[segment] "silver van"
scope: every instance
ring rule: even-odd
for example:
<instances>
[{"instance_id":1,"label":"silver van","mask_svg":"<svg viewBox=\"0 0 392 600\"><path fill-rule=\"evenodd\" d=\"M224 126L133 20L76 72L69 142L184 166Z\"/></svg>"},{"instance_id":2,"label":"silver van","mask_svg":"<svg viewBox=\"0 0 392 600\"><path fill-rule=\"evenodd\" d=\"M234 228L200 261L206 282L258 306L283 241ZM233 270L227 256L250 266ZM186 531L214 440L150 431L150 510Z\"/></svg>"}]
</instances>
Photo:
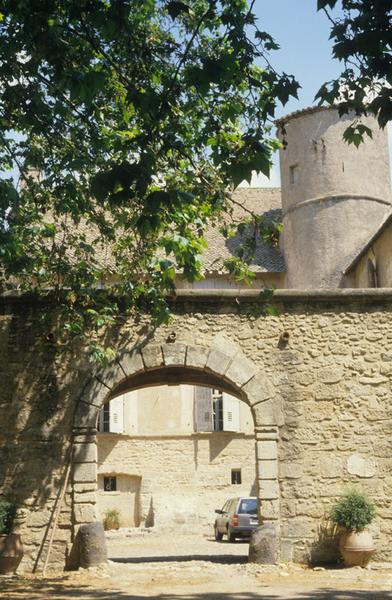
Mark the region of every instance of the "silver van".
<instances>
[{"instance_id":1,"label":"silver van","mask_svg":"<svg viewBox=\"0 0 392 600\"><path fill-rule=\"evenodd\" d=\"M215 512L218 515L215 520L214 529L215 540L222 541L223 535L227 535L228 542L234 542L237 537L250 537L253 530L257 528L258 524L258 499L255 497L238 497L227 500L221 509L216 509Z\"/></svg>"}]
</instances>

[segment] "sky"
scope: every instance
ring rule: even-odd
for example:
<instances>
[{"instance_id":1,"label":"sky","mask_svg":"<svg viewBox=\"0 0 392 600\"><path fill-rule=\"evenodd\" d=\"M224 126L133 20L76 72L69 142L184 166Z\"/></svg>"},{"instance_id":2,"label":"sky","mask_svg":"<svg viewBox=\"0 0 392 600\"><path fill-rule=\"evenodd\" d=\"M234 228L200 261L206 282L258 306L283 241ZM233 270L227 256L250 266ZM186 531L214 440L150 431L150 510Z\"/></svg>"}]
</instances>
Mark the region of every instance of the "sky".
<instances>
[{"instance_id":1,"label":"sky","mask_svg":"<svg viewBox=\"0 0 392 600\"><path fill-rule=\"evenodd\" d=\"M258 27L272 35L277 43L281 46L280 50L271 53L270 60L275 69L280 72L284 71L288 74L293 74L302 87L299 91L299 100L292 99L283 107L279 107L276 114L278 118L290 112L314 105L314 97L321 85L325 82L337 77L342 71L341 63L332 57L332 42L329 38L331 25L323 11L317 12L317 0L255 0L254 11L258 18ZM270 179L263 176L253 178L251 186L275 187L280 185L278 158L276 155ZM339 15L342 11L335 10L333 15Z\"/></svg>"}]
</instances>

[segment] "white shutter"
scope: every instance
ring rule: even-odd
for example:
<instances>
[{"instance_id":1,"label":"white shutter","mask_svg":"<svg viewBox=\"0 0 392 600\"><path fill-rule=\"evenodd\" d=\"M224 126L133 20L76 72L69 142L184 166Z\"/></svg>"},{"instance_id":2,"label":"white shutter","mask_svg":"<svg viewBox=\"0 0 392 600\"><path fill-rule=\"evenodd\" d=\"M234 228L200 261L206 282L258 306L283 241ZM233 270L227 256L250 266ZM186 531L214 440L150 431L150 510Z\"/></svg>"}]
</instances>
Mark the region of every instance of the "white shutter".
<instances>
[{"instance_id":1,"label":"white shutter","mask_svg":"<svg viewBox=\"0 0 392 600\"><path fill-rule=\"evenodd\" d=\"M240 400L228 394L223 393L223 430L236 432L240 430Z\"/></svg>"},{"instance_id":2,"label":"white shutter","mask_svg":"<svg viewBox=\"0 0 392 600\"><path fill-rule=\"evenodd\" d=\"M110 432L117 433L123 433L123 411L124 413L123 404L123 396L120 396L110 401Z\"/></svg>"}]
</instances>

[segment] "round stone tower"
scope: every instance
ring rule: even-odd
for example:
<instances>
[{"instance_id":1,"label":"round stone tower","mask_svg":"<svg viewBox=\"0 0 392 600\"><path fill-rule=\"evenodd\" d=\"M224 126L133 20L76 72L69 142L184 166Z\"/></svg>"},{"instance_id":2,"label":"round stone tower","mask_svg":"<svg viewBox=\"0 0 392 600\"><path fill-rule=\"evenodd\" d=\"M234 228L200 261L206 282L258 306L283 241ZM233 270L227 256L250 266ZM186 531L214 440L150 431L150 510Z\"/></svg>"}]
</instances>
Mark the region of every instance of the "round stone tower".
<instances>
[{"instance_id":1,"label":"round stone tower","mask_svg":"<svg viewBox=\"0 0 392 600\"><path fill-rule=\"evenodd\" d=\"M391 192L387 132L379 129L377 122L373 117L362 118L362 123L372 129L373 139L367 138L358 148L343 141L343 133L354 119L353 115L339 116L336 108L310 108L292 114L278 121L280 136L288 144L280 151L280 163L282 187L283 225L282 247L287 266L286 287L299 289L310 288L334 288L344 286L343 271L362 247L376 231L385 216L391 210Z\"/></svg>"}]
</instances>

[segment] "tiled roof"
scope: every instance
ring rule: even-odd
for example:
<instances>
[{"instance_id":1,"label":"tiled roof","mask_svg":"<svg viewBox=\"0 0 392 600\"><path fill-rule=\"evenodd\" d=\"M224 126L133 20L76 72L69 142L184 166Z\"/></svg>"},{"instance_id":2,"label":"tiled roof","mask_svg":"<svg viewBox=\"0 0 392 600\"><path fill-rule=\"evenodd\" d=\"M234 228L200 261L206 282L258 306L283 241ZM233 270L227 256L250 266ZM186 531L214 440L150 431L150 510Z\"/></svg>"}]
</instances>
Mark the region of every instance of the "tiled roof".
<instances>
[{"instance_id":1,"label":"tiled roof","mask_svg":"<svg viewBox=\"0 0 392 600\"><path fill-rule=\"evenodd\" d=\"M249 210L258 214L264 214L277 222L281 221L281 188L240 188L233 195L235 202L232 219L236 222L249 216ZM237 235L229 239L225 239L218 226L209 228L205 236L208 246L203 255L203 272L208 273L221 273L226 272L223 265L225 261L232 256L241 243L241 236ZM251 266L252 271L261 273L270 272L285 272L284 260L279 248L273 248L259 242L254 260ZM95 257L100 265L109 268L114 266L110 245L101 241L96 229L82 222L79 227L86 236L86 241L95 247ZM228 215L226 221L230 220Z\"/></svg>"},{"instance_id":2,"label":"tiled roof","mask_svg":"<svg viewBox=\"0 0 392 600\"><path fill-rule=\"evenodd\" d=\"M274 221L281 221L281 188L239 188L234 195L235 204L233 214L234 221L238 221L249 216L247 212L249 210L257 214L262 214ZM221 273L225 271L224 262L236 253L244 237L238 234L226 240L217 226L207 231L205 238L208 246L203 256L204 272L209 273ZM252 271L261 273L270 272L285 272L286 268L282 254L278 248L271 247L261 242L257 246L255 258L251 265Z\"/></svg>"}]
</instances>

